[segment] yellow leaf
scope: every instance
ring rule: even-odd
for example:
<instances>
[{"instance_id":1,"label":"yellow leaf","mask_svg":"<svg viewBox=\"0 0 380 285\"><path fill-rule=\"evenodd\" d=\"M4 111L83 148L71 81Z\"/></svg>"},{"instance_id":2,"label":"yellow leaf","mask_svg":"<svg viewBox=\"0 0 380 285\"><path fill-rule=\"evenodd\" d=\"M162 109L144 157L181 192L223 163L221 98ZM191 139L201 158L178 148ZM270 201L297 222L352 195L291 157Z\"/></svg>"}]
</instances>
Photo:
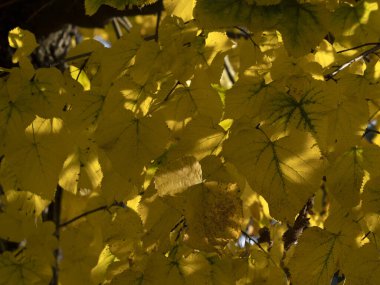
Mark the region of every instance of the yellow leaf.
<instances>
[{"instance_id":1,"label":"yellow leaf","mask_svg":"<svg viewBox=\"0 0 380 285\"><path fill-rule=\"evenodd\" d=\"M368 25L368 23L372 17L379 17L375 14L378 9L378 3L375 1L361 1L354 5L350 5L345 3L335 10L332 16L331 31L337 38L336 40L350 46L358 45L367 42L378 41L377 31L378 27L372 25Z\"/></svg>"},{"instance_id":2,"label":"yellow leaf","mask_svg":"<svg viewBox=\"0 0 380 285\"><path fill-rule=\"evenodd\" d=\"M110 252L119 258L123 258L129 253L134 250L136 246L140 243L143 231L142 224L141 220L137 213L129 208L117 208L113 215L111 223L104 226L103 232L104 236L104 242L109 245Z\"/></svg>"},{"instance_id":3,"label":"yellow leaf","mask_svg":"<svg viewBox=\"0 0 380 285\"><path fill-rule=\"evenodd\" d=\"M331 233L322 229L315 227L313 227L306 230L303 234L297 245L294 256L292 258L288 266L290 271L292 283L295 285L304 284L316 285L325 284L330 284L334 273L339 269L338 264L340 251L342 251L342 245L340 244L339 235Z\"/></svg>"},{"instance_id":4,"label":"yellow leaf","mask_svg":"<svg viewBox=\"0 0 380 285\"><path fill-rule=\"evenodd\" d=\"M242 221L242 202L239 197L239 190L236 184L231 184L212 182L207 182L190 187L178 197L184 201L178 204L178 207L183 207L184 215L187 227L188 238L185 242L193 248L208 251L213 251L218 248L222 248L231 240L237 239L240 234L240 229ZM199 205L196 207L193 205Z\"/></svg>"},{"instance_id":5,"label":"yellow leaf","mask_svg":"<svg viewBox=\"0 0 380 285\"><path fill-rule=\"evenodd\" d=\"M13 56L12 57L12 62L15 63L19 62L21 58L30 55L33 51L38 45L34 36L32 33L26 30L23 30L18 27L16 27L9 32L8 41L10 46L17 49Z\"/></svg>"},{"instance_id":6,"label":"yellow leaf","mask_svg":"<svg viewBox=\"0 0 380 285\"><path fill-rule=\"evenodd\" d=\"M63 124L62 120L58 119L44 119L37 117L25 130L24 134L16 133L12 134L11 144L7 145L6 152L6 157L11 168L20 182L22 189L39 195L45 199L51 200L53 199L58 180L58 176L66 156L69 145L65 140Z\"/></svg>"},{"instance_id":7,"label":"yellow leaf","mask_svg":"<svg viewBox=\"0 0 380 285\"><path fill-rule=\"evenodd\" d=\"M346 279L346 284L358 284L373 285L377 284L380 277L380 269L379 271L380 263L380 258L378 252L378 248L374 244L370 243L360 248L353 251L349 259L347 268L344 272Z\"/></svg>"},{"instance_id":8,"label":"yellow leaf","mask_svg":"<svg viewBox=\"0 0 380 285\"><path fill-rule=\"evenodd\" d=\"M322 175L320 171L321 167L320 152L311 136L305 133L295 131L281 138L272 137L259 127L254 127L243 125L232 132L229 138L223 145L223 154L227 161L231 162L237 167L239 171L245 175L253 190L257 192L265 198L269 205L272 216L282 221L292 221L298 212L303 206L307 200L319 186Z\"/></svg>"},{"instance_id":9,"label":"yellow leaf","mask_svg":"<svg viewBox=\"0 0 380 285\"><path fill-rule=\"evenodd\" d=\"M145 233L142 239L145 247L148 248L153 245L160 249L160 251L165 252L168 250L170 245L169 234L180 220L182 214L165 202L166 201L154 193L144 192L146 193L140 203L138 207L138 212L142 220Z\"/></svg>"},{"instance_id":10,"label":"yellow leaf","mask_svg":"<svg viewBox=\"0 0 380 285\"><path fill-rule=\"evenodd\" d=\"M28 101L34 113L39 116L44 118L61 117L63 108L65 103L64 98L65 91L64 86L64 81L63 77L61 73L58 69L52 68L42 68L37 70L33 80L30 83L30 99Z\"/></svg>"},{"instance_id":11,"label":"yellow leaf","mask_svg":"<svg viewBox=\"0 0 380 285\"><path fill-rule=\"evenodd\" d=\"M107 104L113 104L106 100L102 119L99 123L96 133L97 144L104 150L111 161L114 169L127 179L131 179L136 182L140 181L143 169L150 161L158 157L164 151L169 134L167 126L158 116L154 117L135 118L131 111L123 109L117 109L121 106L116 106L116 110Z\"/></svg>"},{"instance_id":12,"label":"yellow leaf","mask_svg":"<svg viewBox=\"0 0 380 285\"><path fill-rule=\"evenodd\" d=\"M48 284L52 277L52 272L50 264L35 259L29 258L23 258L22 254L19 256L15 257L13 253L7 251L0 255L0 284Z\"/></svg>"},{"instance_id":13,"label":"yellow leaf","mask_svg":"<svg viewBox=\"0 0 380 285\"><path fill-rule=\"evenodd\" d=\"M99 186L102 179L102 171L98 160L98 156L94 145L90 143L86 148L81 147L79 146L75 147L74 151L68 156L63 165L63 168L60 174L59 179L59 183L61 187L67 191L71 192L75 195L81 189L87 189L94 190Z\"/></svg>"},{"instance_id":14,"label":"yellow leaf","mask_svg":"<svg viewBox=\"0 0 380 285\"><path fill-rule=\"evenodd\" d=\"M170 195L174 195L181 192L185 190L189 187L202 182L202 171L201 166L198 161L195 160L194 157L184 157L175 161L171 161L166 165L160 166L160 167L155 176L155 188L157 189L157 193L161 196Z\"/></svg>"},{"instance_id":15,"label":"yellow leaf","mask_svg":"<svg viewBox=\"0 0 380 285\"><path fill-rule=\"evenodd\" d=\"M252 77L248 77L242 76L233 87L226 92L225 107L226 117L236 119L240 118L243 116L248 116L253 118L260 114L265 96L266 90L267 90L265 82L260 78Z\"/></svg>"},{"instance_id":16,"label":"yellow leaf","mask_svg":"<svg viewBox=\"0 0 380 285\"><path fill-rule=\"evenodd\" d=\"M109 247L110 246L106 245L101 253L100 253L97 265L91 269L91 278L94 284L99 284L105 281L106 278L106 274L108 266L114 262L115 262L116 257L110 252Z\"/></svg>"},{"instance_id":17,"label":"yellow leaf","mask_svg":"<svg viewBox=\"0 0 380 285\"><path fill-rule=\"evenodd\" d=\"M96 234L96 229L87 222L81 222L78 227L67 227L60 232L60 247L62 256L64 256L60 263L59 270L60 268L59 281L63 284L71 284L76 285L91 284L91 270L97 264L99 256L103 249L104 245L101 238L97 232Z\"/></svg>"},{"instance_id":18,"label":"yellow leaf","mask_svg":"<svg viewBox=\"0 0 380 285\"><path fill-rule=\"evenodd\" d=\"M346 152L333 163L331 165L327 172L327 183L329 191L331 192L343 207L350 208L356 205L360 202L359 198L364 176L363 157L363 149L354 147Z\"/></svg>"},{"instance_id":19,"label":"yellow leaf","mask_svg":"<svg viewBox=\"0 0 380 285\"><path fill-rule=\"evenodd\" d=\"M309 53L323 38L327 32L327 28L326 21L329 17L328 10L321 5L315 5L307 3L301 4L299 2L291 0L293 1L283 1L282 18L275 27L280 31L286 48L289 54L293 55L295 58ZM297 18L297 22L293 20Z\"/></svg>"},{"instance_id":20,"label":"yellow leaf","mask_svg":"<svg viewBox=\"0 0 380 285\"><path fill-rule=\"evenodd\" d=\"M362 194L362 209L366 212L380 213L380 176L377 176L372 178L365 184L363 193Z\"/></svg>"},{"instance_id":21,"label":"yellow leaf","mask_svg":"<svg viewBox=\"0 0 380 285\"><path fill-rule=\"evenodd\" d=\"M164 1L164 5L166 12L170 15L174 15L183 19L183 21L188 21L192 19L193 19L193 8L195 4L195 0L178 0L180 1L172 0L166 0Z\"/></svg>"},{"instance_id":22,"label":"yellow leaf","mask_svg":"<svg viewBox=\"0 0 380 285\"><path fill-rule=\"evenodd\" d=\"M194 156L198 160L200 160L208 155L216 154L220 153L221 145L226 136L226 132L219 125L215 125L210 118L199 116L190 122L179 138L178 144L173 147L168 154L169 159L175 159L184 156Z\"/></svg>"},{"instance_id":23,"label":"yellow leaf","mask_svg":"<svg viewBox=\"0 0 380 285\"><path fill-rule=\"evenodd\" d=\"M334 49L332 45L326 40L322 40L322 41L318 47L316 48L315 59L322 67L323 68L325 68L329 66L336 61L336 54Z\"/></svg>"}]
</instances>

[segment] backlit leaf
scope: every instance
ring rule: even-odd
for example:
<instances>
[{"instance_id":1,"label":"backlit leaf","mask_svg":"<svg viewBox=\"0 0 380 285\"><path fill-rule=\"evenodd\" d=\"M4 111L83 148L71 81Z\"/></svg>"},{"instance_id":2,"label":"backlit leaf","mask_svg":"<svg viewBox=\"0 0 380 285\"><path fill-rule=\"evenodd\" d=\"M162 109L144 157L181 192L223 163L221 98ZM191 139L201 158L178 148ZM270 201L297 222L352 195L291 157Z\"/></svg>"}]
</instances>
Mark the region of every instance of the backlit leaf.
<instances>
[{"instance_id":1,"label":"backlit leaf","mask_svg":"<svg viewBox=\"0 0 380 285\"><path fill-rule=\"evenodd\" d=\"M258 127L256 128L245 125L232 132L229 139L224 143L223 150L223 154L225 158L235 164L239 171L245 175L253 190L256 191L264 197L269 204L271 215L280 220L291 221L307 200L318 187L321 178L319 170L321 166L320 155L319 151L315 144L314 140L307 134L298 132L278 138L268 136L265 131Z\"/></svg>"},{"instance_id":2,"label":"backlit leaf","mask_svg":"<svg viewBox=\"0 0 380 285\"><path fill-rule=\"evenodd\" d=\"M63 122L59 119L44 119L37 117L25 130L24 134L16 133L12 135L12 144L7 145L6 152L6 157L17 178L18 178L23 189L39 195L43 198L50 200L53 198L58 180L58 176L67 154L67 149L68 145L65 141Z\"/></svg>"}]
</instances>

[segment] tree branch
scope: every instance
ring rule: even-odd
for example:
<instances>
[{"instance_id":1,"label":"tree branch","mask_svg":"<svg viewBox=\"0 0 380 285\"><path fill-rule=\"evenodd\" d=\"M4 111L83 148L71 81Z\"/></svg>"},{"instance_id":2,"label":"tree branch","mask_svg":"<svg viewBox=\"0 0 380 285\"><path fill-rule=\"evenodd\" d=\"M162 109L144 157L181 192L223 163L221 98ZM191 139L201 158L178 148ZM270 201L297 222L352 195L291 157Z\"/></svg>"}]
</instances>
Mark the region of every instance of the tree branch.
<instances>
[{"instance_id":1,"label":"tree branch","mask_svg":"<svg viewBox=\"0 0 380 285\"><path fill-rule=\"evenodd\" d=\"M332 72L324 76L325 80L327 81L334 78L337 74L348 67L355 62L360 61L360 60L365 58L371 54L376 52L376 51L380 50L380 43L377 43L374 47L361 53L360 55L354 58L340 66L335 70ZM362 46L356 47L357 48L364 46L365 45L360 45ZM371 43L367 45L372 45L372 43ZM351 48L354 49L356 49L355 48ZM349 50L344 50L347 51ZM343 52L345 51L340 51Z\"/></svg>"},{"instance_id":2,"label":"tree branch","mask_svg":"<svg viewBox=\"0 0 380 285\"><path fill-rule=\"evenodd\" d=\"M99 211L103 210L107 210L112 207L115 206L120 206L118 202L117 204L116 202L108 206L105 205L85 212L63 223L59 225L59 229L60 228L64 227L86 216Z\"/></svg>"}]
</instances>

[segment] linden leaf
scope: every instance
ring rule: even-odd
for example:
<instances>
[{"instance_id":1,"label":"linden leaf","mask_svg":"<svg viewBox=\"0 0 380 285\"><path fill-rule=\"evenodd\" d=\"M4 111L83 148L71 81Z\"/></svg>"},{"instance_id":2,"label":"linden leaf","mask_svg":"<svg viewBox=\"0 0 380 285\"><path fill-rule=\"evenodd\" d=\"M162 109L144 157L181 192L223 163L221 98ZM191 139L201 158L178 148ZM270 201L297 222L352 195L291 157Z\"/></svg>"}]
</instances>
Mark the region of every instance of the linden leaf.
<instances>
[{"instance_id":1,"label":"linden leaf","mask_svg":"<svg viewBox=\"0 0 380 285\"><path fill-rule=\"evenodd\" d=\"M58 176L67 154L68 145L65 140L63 124L60 119L44 119L37 117L25 130L24 134L15 133L11 135L11 144L7 145L5 155L11 168L20 182L22 189L39 195L43 198L50 200L54 197L54 195L58 180Z\"/></svg>"},{"instance_id":2,"label":"linden leaf","mask_svg":"<svg viewBox=\"0 0 380 285\"><path fill-rule=\"evenodd\" d=\"M62 256L64 256L60 263L60 272L59 279L62 284L71 284L76 285L91 284L91 270L97 264L99 256L103 249L104 245L101 237L95 228L86 222L81 222L79 226L75 227L71 226L66 228L60 232L60 247Z\"/></svg>"},{"instance_id":3,"label":"linden leaf","mask_svg":"<svg viewBox=\"0 0 380 285\"><path fill-rule=\"evenodd\" d=\"M131 68L131 76L135 82L141 85L146 84L149 77L154 76L158 73L158 71L162 64L162 60L160 48L156 42L152 41L144 41L141 45L136 54L135 63Z\"/></svg>"},{"instance_id":4,"label":"linden leaf","mask_svg":"<svg viewBox=\"0 0 380 285\"><path fill-rule=\"evenodd\" d=\"M89 144L86 148L78 147L80 146L75 147L74 151L68 156L63 165L63 168L60 174L59 179L59 183L62 188L75 194L81 189L95 189L99 186L102 179L102 173L100 165L98 160L98 156L93 144Z\"/></svg>"},{"instance_id":5,"label":"linden leaf","mask_svg":"<svg viewBox=\"0 0 380 285\"><path fill-rule=\"evenodd\" d=\"M318 137L318 130L326 113L331 107L329 103L330 99L324 94L323 85L319 82L314 80L310 80L306 78L292 77L286 80L286 82L277 84L275 83L271 84L266 91L268 93L263 104L261 118L268 120L271 123L275 123L283 126L284 131L290 127L291 127L307 131Z\"/></svg>"},{"instance_id":6,"label":"linden leaf","mask_svg":"<svg viewBox=\"0 0 380 285\"><path fill-rule=\"evenodd\" d=\"M304 55L310 52L311 49L315 48L327 33L327 27L325 24L329 17L328 10L321 5L315 5L307 3L301 4L298 2L293 0L291 1L283 1L282 9L283 8L281 20L277 23L276 28L281 32L285 47L290 54L296 57Z\"/></svg>"},{"instance_id":7,"label":"linden leaf","mask_svg":"<svg viewBox=\"0 0 380 285\"><path fill-rule=\"evenodd\" d=\"M185 21L189 21L189 20L193 19L193 8L195 4L195 0L178 0L180 1L174 0L166 0L164 1L164 5L166 12L170 15L174 15L181 18Z\"/></svg>"},{"instance_id":8,"label":"linden leaf","mask_svg":"<svg viewBox=\"0 0 380 285\"><path fill-rule=\"evenodd\" d=\"M334 48L333 47L327 40L323 40L320 44L316 49L315 58L316 62L317 62L324 68L331 66L336 60L336 55L337 55Z\"/></svg>"},{"instance_id":9,"label":"linden leaf","mask_svg":"<svg viewBox=\"0 0 380 285\"><path fill-rule=\"evenodd\" d=\"M347 270L344 271L346 279L347 284L354 284L373 285L377 284L380 277L380 258L378 253L378 249L373 243L369 243L354 251L350 257L348 263Z\"/></svg>"},{"instance_id":10,"label":"linden leaf","mask_svg":"<svg viewBox=\"0 0 380 285\"><path fill-rule=\"evenodd\" d=\"M52 276L52 272L50 264L31 258L23 258L23 255L17 257L11 252L6 251L0 255L0 284L48 284L51 280Z\"/></svg>"},{"instance_id":11,"label":"linden leaf","mask_svg":"<svg viewBox=\"0 0 380 285\"><path fill-rule=\"evenodd\" d=\"M8 205L12 208L14 212L18 211L21 214L28 216L31 215L36 217L40 216L43 210L48 206L49 202L48 200L43 199L39 196L32 193L26 191L6 190L5 193L5 197ZM7 211L11 210L6 205Z\"/></svg>"},{"instance_id":12,"label":"linden leaf","mask_svg":"<svg viewBox=\"0 0 380 285\"><path fill-rule=\"evenodd\" d=\"M169 234L181 219L181 213L171 206L163 199L156 194L149 195L146 191L146 193L139 204L138 208L138 212L141 217L143 223L143 227L145 232L142 238L145 247L149 247L152 245L156 245L162 252L166 252L170 247Z\"/></svg>"},{"instance_id":13,"label":"linden leaf","mask_svg":"<svg viewBox=\"0 0 380 285\"><path fill-rule=\"evenodd\" d=\"M155 188L157 189L157 193L161 196L170 195L174 195L181 192L185 190L189 187L202 182L202 171L201 166L198 161L196 161L194 157L184 157L174 161L170 161L167 165L160 166L160 167L155 176Z\"/></svg>"},{"instance_id":14,"label":"linden leaf","mask_svg":"<svg viewBox=\"0 0 380 285\"><path fill-rule=\"evenodd\" d=\"M338 200L341 205L347 208L350 208L356 205L360 202L359 195L360 197L360 190L362 186L364 174L363 161L363 149L354 147L346 152L335 161L327 171L327 185L329 186L329 190Z\"/></svg>"},{"instance_id":15,"label":"linden leaf","mask_svg":"<svg viewBox=\"0 0 380 285\"><path fill-rule=\"evenodd\" d=\"M260 114L264 98L265 98L263 94L266 92L266 85L263 79L259 78L242 76L237 82L231 89L227 90L225 100L225 107L226 117L235 119L239 119L243 116L248 116L253 118Z\"/></svg>"},{"instance_id":16,"label":"linden leaf","mask_svg":"<svg viewBox=\"0 0 380 285\"><path fill-rule=\"evenodd\" d=\"M277 219L284 221L292 221L299 210L318 187L320 180L322 176L319 170L321 166L319 149L315 146L315 142L309 134L294 131L289 135L279 138L271 138L259 127L255 128L244 125L232 132L229 138L223 145L223 154L227 161L231 162L236 166L239 171L245 175L253 190L257 192L263 196L269 204L271 215Z\"/></svg>"},{"instance_id":17,"label":"linden leaf","mask_svg":"<svg viewBox=\"0 0 380 285\"><path fill-rule=\"evenodd\" d=\"M201 27L214 29L229 28L236 26L245 26L253 31L272 30L274 26L278 21L281 16L281 9L280 5L266 6L249 5L246 0L223 0L219 1L205 0L198 0L194 9L194 16L200 23ZM223 17L219 16L223 14Z\"/></svg>"},{"instance_id":18,"label":"linden leaf","mask_svg":"<svg viewBox=\"0 0 380 285\"><path fill-rule=\"evenodd\" d=\"M203 180L213 181L217 181L225 183L233 182L235 181L234 176L230 173L230 169L224 164L222 162L220 158L216 156L212 155L208 156L207 156L200 161L202 173L202 176Z\"/></svg>"},{"instance_id":19,"label":"linden leaf","mask_svg":"<svg viewBox=\"0 0 380 285\"><path fill-rule=\"evenodd\" d=\"M359 82L351 77L342 79L337 83L329 81L325 86L324 95L331 102L327 103L330 108L321 119L321 121L317 130L317 138L318 144L323 152L326 153L333 151L343 152L354 145L358 144L365 129L368 123L368 105L366 101L358 95L361 94Z\"/></svg>"},{"instance_id":20,"label":"linden leaf","mask_svg":"<svg viewBox=\"0 0 380 285\"><path fill-rule=\"evenodd\" d=\"M343 43L353 46L358 45L364 42L372 42L378 40L378 27L374 27L370 25L367 25L373 14L378 17L374 12L378 9L378 3L373 1L361 1L353 5L344 3L338 7L332 15L331 32L336 36L338 41L343 41Z\"/></svg>"},{"instance_id":21,"label":"linden leaf","mask_svg":"<svg viewBox=\"0 0 380 285\"><path fill-rule=\"evenodd\" d=\"M129 208L117 208L113 215L112 222L103 228L104 240L109 246L110 252L119 258L126 256L129 252L133 251L136 246L140 241L142 236L143 231L142 222L140 218L136 212Z\"/></svg>"},{"instance_id":22,"label":"linden leaf","mask_svg":"<svg viewBox=\"0 0 380 285\"><path fill-rule=\"evenodd\" d=\"M15 63L19 62L22 57L25 57L31 54L32 52L38 45L36 41L35 36L30 32L26 30L23 30L18 27L16 27L9 32L8 41L10 46L17 49L15 53L13 54L12 58L12 62Z\"/></svg>"},{"instance_id":23,"label":"linden leaf","mask_svg":"<svg viewBox=\"0 0 380 285\"><path fill-rule=\"evenodd\" d=\"M170 160L182 157L183 156L194 156L198 160L200 160L208 155L216 154L220 151L222 143L226 136L226 133L222 127L214 124L211 118L200 116L190 122L179 138L178 144L173 147L170 151L168 155Z\"/></svg>"},{"instance_id":24,"label":"linden leaf","mask_svg":"<svg viewBox=\"0 0 380 285\"><path fill-rule=\"evenodd\" d=\"M136 118L132 112L123 108L123 105L119 102L125 100L120 94L112 93L108 95L104 104L102 116L95 134L97 144L107 155L111 161L114 169L124 177L138 182L144 167L163 152L166 146L169 135L169 131L163 120L156 114L152 116L140 118Z\"/></svg>"},{"instance_id":25,"label":"linden leaf","mask_svg":"<svg viewBox=\"0 0 380 285\"><path fill-rule=\"evenodd\" d=\"M58 249L58 243L57 239L54 235L56 230L55 224L51 221L47 221L42 223L37 223L37 225L32 232L27 235L26 240L26 247L24 251L25 256L32 258L38 259L40 261L44 261L52 266L55 264L54 250Z\"/></svg>"},{"instance_id":26,"label":"linden leaf","mask_svg":"<svg viewBox=\"0 0 380 285\"><path fill-rule=\"evenodd\" d=\"M375 176L377 177L372 178L365 184L363 193L362 194L362 208L365 212L369 212L380 213L380 189L379 185L380 180L380 176Z\"/></svg>"},{"instance_id":27,"label":"linden leaf","mask_svg":"<svg viewBox=\"0 0 380 285\"><path fill-rule=\"evenodd\" d=\"M143 116L147 114L149 110L151 104L153 100L153 92L150 91L155 87L150 84L146 84L142 86L136 83L129 78L123 77L115 82L107 94L115 93L119 93L123 96L120 96L120 104L124 103L124 108L130 110L138 116Z\"/></svg>"},{"instance_id":28,"label":"linden leaf","mask_svg":"<svg viewBox=\"0 0 380 285\"><path fill-rule=\"evenodd\" d=\"M236 184L228 184L213 182L205 182L191 187L181 195L183 211L187 227L187 232L189 236L185 242L193 248L209 251L213 251L217 248L225 246L227 242L233 239L237 239L240 234L240 227L242 220L242 202L238 195L239 193ZM200 208L194 208L194 205L200 205ZM181 203L177 205L181 207Z\"/></svg>"},{"instance_id":29,"label":"linden leaf","mask_svg":"<svg viewBox=\"0 0 380 285\"><path fill-rule=\"evenodd\" d=\"M29 99L27 101L30 105L34 113L39 116L44 118L61 117L64 106L65 101L63 96L65 92L64 87L64 79L61 73L58 69L52 68L41 68L36 71L34 78L30 82L30 86L28 91Z\"/></svg>"},{"instance_id":30,"label":"linden leaf","mask_svg":"<svg viewBox=\"0 0 380 285\"><path fill-rule=\"evenodd\" d=\"M101 196L105 199L107 204L111 204L115 201L127 201L135 198L138 193L138 188L129 181L125 179L116 172L114 171L108 171L103 174L103 178L101 182Z\"/></svg>"},{"instance_id":31,"label":"linden leaf","mask_svg":"<svg viewBox=\"0 0 380 285\"><path fill-rule=\"evenodd\" d=\"M124 10L127 6L129 7L133 5L142 6L156 2L158 0L85 0L85 5L86 15L91 16L97 12L101 5L105 4L118 9L120 10Z\"/></svg>"},{"instance_id":32,"label":"linden leaf","mask_svg":"<svg viewBox=\"0 0 380 285\"><path fill-rule=\"evenodd\" d=\"M317 285L324 284L330 284L334 273L338 270L339 252L341 248L339 239L339 235L331 233L317 227L313 227L306 230L301 237L295 250L295 252L288 265L292 278L292 282L294 285L303 284Z\"/></svg>"},{"instance_id":33,"label":"linden leaf","mask_svg":"<svg viewBox=\"0 0 380 285\"><path fill-rule=\"evenodd\" d=\"M23 91L23 88L27 88L23 83L29 81L18 68L13 68L9 76L7 82L1 81L0 84L0 140L1 142L0 153L3 153L4 149L3 149L8 140L8 136L10 131L20 130L20 132L33 121L34 115L27 101L27 97Z\"/></svg>"},{"instance_id":34,"label":"linden leaf","mask_svg":"<svg viewBox=\"0 0 380 285\"><path fill-rule=\"evenodd\" d=\"M73 93L73 96L70 101L68 105L69 111L67 114L66 120L68 127L73 131L81 131L93 127L97 121L102 109L104 102L105 98L102 94L98 94L91 91L86 92L78 91L77 93Z\"/></svg>"}]
</instances>

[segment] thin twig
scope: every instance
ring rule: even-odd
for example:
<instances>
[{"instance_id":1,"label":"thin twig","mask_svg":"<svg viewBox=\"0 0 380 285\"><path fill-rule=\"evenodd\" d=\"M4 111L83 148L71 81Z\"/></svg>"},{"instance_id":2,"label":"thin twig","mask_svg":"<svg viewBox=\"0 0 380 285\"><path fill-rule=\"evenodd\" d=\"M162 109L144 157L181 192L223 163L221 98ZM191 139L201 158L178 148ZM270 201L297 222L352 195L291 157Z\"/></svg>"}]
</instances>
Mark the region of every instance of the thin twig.
<instances>
[{"instance_id":1,"label":"thin twig","mask_svg":"<svg viewBox=\"0 0 380 285\"><path fill-rule=\"evenodd\" d=\"M332 72L324 76L325 80L327 81L334 78L337 74L348 67L352 64L361 60L371 54L374 53L380 49L380 43L377 44L377 45L370 49L361 53L360 55L347 62L340 66Z\"/></svg>"},{"instance_id":2,"label":"thin twig","mask_svg":"<svg viewBox=\"0 0 380 285\"><path fill-rule=\"evenodd\" d=\"M253 44L255 47L259 47L257 43L256 45L256 43L252 38L250 33L249 33L244 29L238 26L234 26L234 28L238 29L240 31L249 38L249 39Z\"/></svg>"},{"instance_id":3,"label":"thin twig","mask_svg":"<svg viewBox=\"0 0 380 285\"><path fill-rule=\"evenodd\" d=\"M76 76L76 80L77 82L79 78L81 73L84 69L86 65L88 62L89 58L86 58L84 62L82 64L78 73L77 78Z\"/></svg>"},{"instance_id":4,"label":"thin twig","mask_svg":"<svg viewBox=\"0 0 380 285\"><path fill-rule=\"evenodd\" d=\"M378 42L376 43L367 43L357 46L343 50L339 51L336 52L338 53L342 53L353 50L358 49L362 47L368 46L379 45L380 43Z\"/></svg>"},{"instance_id":5,"label":"thin twig","mask_svg":"<svg viewBox=\"0 0 380 285\"><path fill-rule=\"evenodd\" d=\"M90 210L79 215L59 225L59 228L64 227L86 216L99 211L103 210L107 210L113 206L118 206L118 204L116 203L111 204L113 205L107 206L108 205L101 206L97 208Z\"/></svg>"},{"instance_id":6,"label":"thin twig","mask_svg":"<svg viewBox=\"0 0 380 285\"><path fill-rule=\"evenodd\" d=\"M9 6L18 2L23 1L21 0L12 0L8 1L4 3L0 4L0 8L3 8Z\"/></svg>"},{"instance_id":7,"label":"thin twig","mask_svg":"<svg viewBox=\"0 0 380 285\"><path fill-rule=\"evenodd\" d=\"M75 56L69 57L65 59L64 58L64 62L72 61L77 59L81 59L81 58L90 56L92 53L93 52L89 52L81 54Z\"/></svg>"},{"instance_id":8,"label":"thin twig","mask_svg":"<svg viewBox=\"0 0 380 285\"><path fill-rule=\"evenodd\" d=\"M60 237L60 233L59 229L61 212L62 200L63 189L58 185L56 191L54 201L49 207L50 214L53 222L54 222L55 226L55 231L54 235L57 239L59 242ZM54 250L54 264L52 269L53 273L53 276L50 285L56 285L58 284L59 276L59 262L60 252L59 248L58 248Z\"/></svg>"},{"instance_id":9,"label":"thin twig","mask_svg":"<svg viewBox=\"0 0 380 285\"><path fill-rule=\"evenodd\" d=\"M158 6L159 4L159 9L157 13L156 25L155 30L155 41L158 42L159 32L159 26L162 14L163 6L163 0L159 0L158 3L159 3Z\"/></svg>"},{"instance_id":10,"label":"thin twig","mask_svg":"<svg viewBox=\"0 0 380 285\"><path fill-rule=\"evenodd\" d=\"M245 231L241 230L241 232L242 234L256 245L257 245L262 252L267 255L268 258L272 261L275 266L277 266L277 264L273 259L268 251L267 251L254 239L247 233Z\"/></svg>"},{"instance_id":11,"label":"thin twig","mask_svg":"<svg viewBox=\"0 0 380 285\"><path fill-rule=\"evenodd\" d=\"M56 0L53 0L49 1L40 6L37 10L32 13L25 22L28 23L39 14L45 9L49 6L53 4Z\"/></svg>"}]
</instances>

